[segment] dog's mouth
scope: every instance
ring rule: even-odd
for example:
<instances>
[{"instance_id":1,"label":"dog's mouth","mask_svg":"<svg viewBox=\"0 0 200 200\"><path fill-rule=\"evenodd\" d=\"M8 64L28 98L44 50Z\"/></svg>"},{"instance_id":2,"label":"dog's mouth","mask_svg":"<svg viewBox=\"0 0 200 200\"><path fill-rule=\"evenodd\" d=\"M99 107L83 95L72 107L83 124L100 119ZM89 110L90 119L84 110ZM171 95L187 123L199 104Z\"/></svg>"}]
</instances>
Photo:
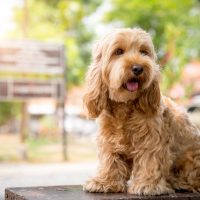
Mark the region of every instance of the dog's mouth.
<instances>
[{"instance_id":1,"label":"dog's mouth","mask_svg":"<svg viewBox=\"0 0 200 200\"><path fill-rule=\"evenodd\" d=\"M123 84L123 87L130 92L133 92L138 90L139 86L139 79L135 78L133 78L127 81L127 82Z\"/></svg>"}]
</instances>

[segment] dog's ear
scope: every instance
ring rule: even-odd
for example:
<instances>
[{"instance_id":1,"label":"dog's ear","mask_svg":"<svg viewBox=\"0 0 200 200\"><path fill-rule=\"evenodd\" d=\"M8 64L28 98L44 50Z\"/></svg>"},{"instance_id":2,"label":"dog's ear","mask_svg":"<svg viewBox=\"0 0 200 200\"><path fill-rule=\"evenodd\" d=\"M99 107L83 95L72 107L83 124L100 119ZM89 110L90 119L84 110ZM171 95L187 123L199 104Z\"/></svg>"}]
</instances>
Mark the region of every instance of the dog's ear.
<instances>
[{"instance_id":1,"label":"dog's ear","mask_svg":"<svg viewBox=\"0 0 200 200\"><path fill-rule=\"evenodd\" d=\"M160 91L159 82L158 80L154 80L148 88L144 91L143 92L141 96L137 99L136 104L136 108L140 111L144 113L152 115L152 114L156 114L158 110L160 105L161 95Z\"/></svg>"},{"instance_id":2,"label":"dog's ear","mask_svg":"<svg viewBox=\"0 0 200 200\"><path fill-rule=\"evenodd\" d=\"M90 66L86 76L86 91L83 100L84 105L87 109L87 116L90 118L97 118L101 112L106 106L107 100L107 88L105 84L103 83L102 78L102 65L101 67L102 61L102 47L100 43L99 43L94 46L92 58L92 63Z\"/></svg>"}]
</instances>

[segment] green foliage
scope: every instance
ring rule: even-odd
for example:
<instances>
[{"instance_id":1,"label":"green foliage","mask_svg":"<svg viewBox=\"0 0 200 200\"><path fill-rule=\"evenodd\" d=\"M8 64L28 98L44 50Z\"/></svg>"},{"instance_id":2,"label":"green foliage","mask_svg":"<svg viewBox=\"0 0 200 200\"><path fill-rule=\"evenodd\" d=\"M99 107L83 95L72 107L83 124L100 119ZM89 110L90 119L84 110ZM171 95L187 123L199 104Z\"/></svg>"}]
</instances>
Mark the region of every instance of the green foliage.
<instances>
[{"instance_id":1,"label":"green foliage","mask_svg":"<svg viewBox=\"0 0 200 200\"><path fill-rule=\"evenodd\" d=\"M16 102L0 102L0 125L4 124L5 123L9 120L15 117L16 117L17 114L19 114L20 106L20 104Z\"/></svg>"},{"instance_id":2,"label":"green foliage","mask_svg":"<svg viewBox=\"0 0 200 200\"><path fill-rule=\"evenodd\" d=\"M200 47L199 43L200 39L200 2L196 0L183 0L180 2L172 0L164 1L153 0L147 1L136 0L132 1L128 0L111 0L112 7L110 11L106 15L104 19L107 22L115 24L119 24L126 27L133 27L138 26L146 30L151 33L156 49L158 53L158 57L161 63L167 55L170 58L162 64L166 65L163 70L164 77L163 80L163 89L166 90L179 80L183 66L187 61L192 59L196 59L200 57Z\"/></svg>"}]
</instances>

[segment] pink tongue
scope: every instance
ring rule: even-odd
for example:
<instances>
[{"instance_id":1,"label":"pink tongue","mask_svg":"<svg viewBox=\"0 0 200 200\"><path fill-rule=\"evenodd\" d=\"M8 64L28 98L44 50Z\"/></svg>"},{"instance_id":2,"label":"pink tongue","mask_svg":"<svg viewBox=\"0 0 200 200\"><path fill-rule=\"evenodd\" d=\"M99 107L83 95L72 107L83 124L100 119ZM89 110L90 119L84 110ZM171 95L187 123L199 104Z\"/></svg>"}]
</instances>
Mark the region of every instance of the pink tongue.
<instances>
[{"instance_id":1,"label":"pink tongue","mask_svg":"<svg viewBox=\"0 0 200 200\"><path fill-rule=\"evenodd\" d=\"M128 90L132 92L137 90L138 88L138 82L129 81L131 82L127 82L126 85Z\"/></svg>"}]
</instances>

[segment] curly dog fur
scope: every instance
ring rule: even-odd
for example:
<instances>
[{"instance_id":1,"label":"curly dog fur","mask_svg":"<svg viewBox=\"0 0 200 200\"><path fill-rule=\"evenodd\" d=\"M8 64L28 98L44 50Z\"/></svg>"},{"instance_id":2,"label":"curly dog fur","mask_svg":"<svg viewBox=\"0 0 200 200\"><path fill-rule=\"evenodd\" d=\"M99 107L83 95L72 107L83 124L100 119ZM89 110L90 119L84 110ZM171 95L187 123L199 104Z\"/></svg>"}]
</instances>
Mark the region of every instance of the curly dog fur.
<instances>
[{"instance_id":1,"label":"curly dog fur","mask_svg":"<svg viewBox=\"0 0 200 200\"><path fill-rule=\"evenodd\" d=\"M102 40L98 42L93 51L93 60L86 77L87 87L84 99L84 104L87 109L89 118L99 118L100 128L97 140L99 151L99 166L97 175L84 185L84 190L91 192L127 192L132 194L147 195L157 195L167 193L172 193L176 189L182 189L195 192L200 191L200 135L199 131L190 121L185 111L180 108L172 101L168 98L161 95L159 86L160 72L160 68L156 61L156 55L150 35L140 28L132 29L119 29L105 36Z\"/></svg>"}]
</instances>

